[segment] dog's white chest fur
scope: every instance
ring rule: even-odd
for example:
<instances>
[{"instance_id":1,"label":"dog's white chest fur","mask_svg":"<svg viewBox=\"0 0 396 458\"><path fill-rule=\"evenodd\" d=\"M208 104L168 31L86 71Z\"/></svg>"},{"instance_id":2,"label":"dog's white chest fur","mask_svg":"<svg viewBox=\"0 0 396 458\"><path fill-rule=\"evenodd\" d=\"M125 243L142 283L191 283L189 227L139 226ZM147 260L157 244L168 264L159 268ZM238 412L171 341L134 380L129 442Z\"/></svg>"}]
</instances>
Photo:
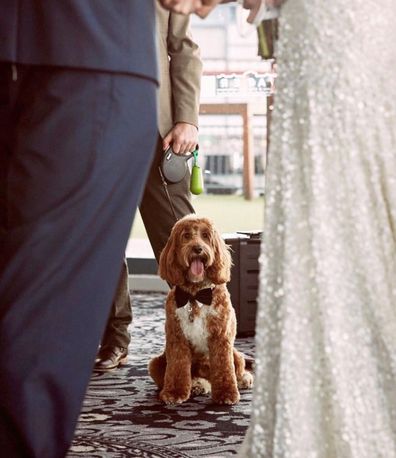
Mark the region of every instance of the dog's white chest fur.
<instances>
[{"instance_id":1,"label":"dog's white chest fur","mask_svg":"<svg viewBox=\"0 0 396 458\"><path fill-rule=\"evenodd\" d=\"M209 353L208 344L207 316L214 313L211 307L198 303L200 310L200 314L194 317L193 321L190 320L190 306L189 302L186 306L177 309L176 314L179 320L181 328L185 337L193 347L196 352L204 354Z\"/></svg>"}]
</instances>

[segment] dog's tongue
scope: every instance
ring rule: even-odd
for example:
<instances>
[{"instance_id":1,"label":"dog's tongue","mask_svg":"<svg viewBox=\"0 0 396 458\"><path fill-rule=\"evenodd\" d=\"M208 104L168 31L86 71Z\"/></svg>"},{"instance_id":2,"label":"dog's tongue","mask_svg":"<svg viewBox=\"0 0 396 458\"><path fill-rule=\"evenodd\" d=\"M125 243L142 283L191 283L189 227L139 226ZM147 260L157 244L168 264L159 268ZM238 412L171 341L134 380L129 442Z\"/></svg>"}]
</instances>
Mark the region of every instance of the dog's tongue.
<instances>
[{"instance_id":1,"label":"dog's tongue","mask_svg":"<svg viewBox=\"0 0 396 458\"><path fill-rule=\"evenodd\" d=\"M196 260L193 260L190 266L190 270L193 275L196 276L202 276L202 275L204 271L204 266L203 262L198 259L194 259Z\"/></svg>"}]
</instances>

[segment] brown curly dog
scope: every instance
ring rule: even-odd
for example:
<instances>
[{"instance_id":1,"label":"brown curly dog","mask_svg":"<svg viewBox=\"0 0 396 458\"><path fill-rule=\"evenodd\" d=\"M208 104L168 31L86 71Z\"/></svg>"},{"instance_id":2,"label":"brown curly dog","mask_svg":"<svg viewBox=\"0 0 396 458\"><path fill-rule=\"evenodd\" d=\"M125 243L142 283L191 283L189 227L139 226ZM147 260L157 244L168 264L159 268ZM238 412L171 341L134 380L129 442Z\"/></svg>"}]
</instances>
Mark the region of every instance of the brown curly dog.
<instances>
[{"instance_id":1,"label":"brown curly dog","mask_svg":"<svg viewBox=\"0 0 396 458\"><path fill-rule=\"evenodd\" d=\"M149 362L149 373L161 391L158 397L167 404L181 403L190 398L191 394L201 394L211 392L213 401L219 404L236 404L240 398L239 389L252 387L253 375L245 369L245 358L234 347L236 331L236 321L235 314L226 285L230 278L231 258L229 249L209 219L188 215L177 222L173 228L168 241L161 254L159 265L159 276L174 286L168 294L166 305L166 320L165 324L166 340L164 352Z\"/></svg>"}]
</instances>

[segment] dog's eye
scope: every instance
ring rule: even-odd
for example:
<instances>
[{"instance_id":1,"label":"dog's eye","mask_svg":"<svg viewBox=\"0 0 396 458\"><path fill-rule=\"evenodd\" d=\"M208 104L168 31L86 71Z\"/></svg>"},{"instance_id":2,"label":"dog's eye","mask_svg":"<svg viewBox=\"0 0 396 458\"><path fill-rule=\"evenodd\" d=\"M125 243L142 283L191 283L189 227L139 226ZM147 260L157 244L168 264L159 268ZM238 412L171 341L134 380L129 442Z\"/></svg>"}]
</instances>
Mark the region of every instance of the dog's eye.
<instances>
[{"instance_id":1,"label":"dog's eye","mask_svg":"<svg viewBox=\"0 0 396 458\"><path fill-rule=\"evenodd\" d=\"M202 238L205 239L209 239L210 237L209 233L207 232L203 232L202 234Z\"/></svg>"},{"instance_id":2,"label":"dog's eye","mask_svg":"<svg viewBox=\"0 0 396 458\"><path fill-rule=\"evenodd\" d=\"M191 234L189 233L184 233L183 236L183 238L187 240L191 239Z\"/></svg>"}]
</instances>

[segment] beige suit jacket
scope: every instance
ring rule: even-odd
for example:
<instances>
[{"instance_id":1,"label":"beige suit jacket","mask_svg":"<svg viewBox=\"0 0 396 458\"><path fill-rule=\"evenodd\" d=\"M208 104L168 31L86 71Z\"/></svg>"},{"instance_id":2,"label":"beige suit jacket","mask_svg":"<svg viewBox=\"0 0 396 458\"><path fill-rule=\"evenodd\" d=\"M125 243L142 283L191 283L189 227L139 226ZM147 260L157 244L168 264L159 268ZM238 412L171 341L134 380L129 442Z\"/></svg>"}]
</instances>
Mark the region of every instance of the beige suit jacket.
<instances>
[{"instance_id":1,"label":"beige suit jacket","mask_svg":"<svg viewBox=\"0 0 396 458\"><path fill-rule=\"evenodd\" d=\"M184 122L198 126L199 104L201 83L202 65L198 45L193 41L189 28L189 17L167 11L160 6L156 0L159 69L160 73L160 87L158 95L158 127L161 137L165 136L177 122Z\"/></svg>"}]
</instances>

